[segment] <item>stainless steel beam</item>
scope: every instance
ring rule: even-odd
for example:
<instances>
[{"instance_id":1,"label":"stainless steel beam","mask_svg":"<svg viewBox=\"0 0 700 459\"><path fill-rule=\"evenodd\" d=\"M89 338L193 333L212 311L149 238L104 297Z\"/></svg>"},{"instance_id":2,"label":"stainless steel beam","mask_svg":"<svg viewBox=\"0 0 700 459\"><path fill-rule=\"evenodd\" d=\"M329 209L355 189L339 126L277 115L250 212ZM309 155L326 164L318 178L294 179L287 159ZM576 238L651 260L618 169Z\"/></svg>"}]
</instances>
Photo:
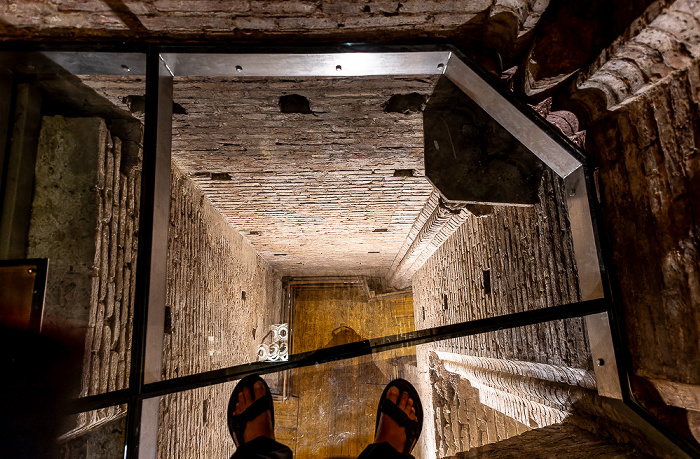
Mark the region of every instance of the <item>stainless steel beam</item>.
<instances>
[{"instance_id":1,"label":"stainless steel beam","mask_svg":"<svg viewBox=\"0 0 700 459\"><path fill-rule=\"evenodd\" d=\"M42 54L71 73L77 75L133 75L144 76L146 73L146 55L142 53L110 52L68 52L46 51Z\"/></svg>"},{"instance_id":2,"label":"stainless steel beam","mask_svg":"<svg viewBox=\"0 0 700 459\"><path fill-rule=\"evenodd\" d=\"M313 54L204 54L182 53L164 53L163 57L174 76L243 77L337 77L385 75L419 75L442 74L451 54L449 51L429 51L427 52L348 52Z\"/></svg>"},{"instance_id":3,"label":"stainless steel beam","mask_svg":"<svg viewBox=\"0 0 700 459\"><path fill-rule=\"evenodd\" d=\"M141 210L139 251L137 265L136 300L134 311L133 343L129 409L127 414L126 451L125 457L131 459L155 458L157 450L157 435L159 418L158 403L153 399L144 401L142 395L144 385L161 380L162 353L167 277L166 267L170 204L171 149L172 123L173 77L158 54L152 51L148 57L148 65Z\"/></svg>"}]
</instances>

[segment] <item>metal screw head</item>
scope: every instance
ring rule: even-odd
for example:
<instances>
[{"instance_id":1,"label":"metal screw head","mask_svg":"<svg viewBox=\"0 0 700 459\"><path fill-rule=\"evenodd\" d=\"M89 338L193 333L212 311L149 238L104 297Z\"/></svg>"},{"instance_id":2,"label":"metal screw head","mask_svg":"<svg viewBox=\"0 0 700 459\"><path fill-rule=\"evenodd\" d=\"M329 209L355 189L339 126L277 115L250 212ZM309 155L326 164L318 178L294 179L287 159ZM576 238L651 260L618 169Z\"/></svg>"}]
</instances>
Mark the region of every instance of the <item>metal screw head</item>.
<instances>
[{"instance_id":1,"label":"metal screw head","mask_svg":"<svg viewBox=\"0 0 700 459\"><path fill-rule=\"evenodd\" d=\"M33 274L35 271L35 269L31 268L29 268L28 271L29 274Z\"/></svg>"},{"instance_id":2,"label":"metal screw head","mask_svg":"<svg viewBox=\"0 0 700 459\"><path fill-rule=\"evenodd\" d=\"M336 71L342 71L342 66L340 65L336 65Z\"/></svg>"},{"instance_id":3,"label":"metal screw head","mask_svg":"<svg viewBox=\"0 0 700 459\"><path fill-rule=\"evenodd\" d=\"M240 65L236 65L235 68L236 71L240 73L241 71L242 73L243 69Z\"/></svg>"},{"instance_id":4,"label":"metal screw head","mask_svg":"<svg viewBox=\"0 0 700 459\"><path fill-rule=\"evenodd\" d=\"M600 358L598 359L597 360L597 366L604 366L605 364L605 363L604 359Z\"/></svg>"},{"instance_id":5,"label":"metal screw head","mask_svg":"<svg viewBox=\"0 0 700 459\"><path fill-rule=\"evenodd\" d=\"M121 67L124 71L129 72L130 72L130 68L127 65L123 64L122 63Z\"/></svg>"}]
</instances>

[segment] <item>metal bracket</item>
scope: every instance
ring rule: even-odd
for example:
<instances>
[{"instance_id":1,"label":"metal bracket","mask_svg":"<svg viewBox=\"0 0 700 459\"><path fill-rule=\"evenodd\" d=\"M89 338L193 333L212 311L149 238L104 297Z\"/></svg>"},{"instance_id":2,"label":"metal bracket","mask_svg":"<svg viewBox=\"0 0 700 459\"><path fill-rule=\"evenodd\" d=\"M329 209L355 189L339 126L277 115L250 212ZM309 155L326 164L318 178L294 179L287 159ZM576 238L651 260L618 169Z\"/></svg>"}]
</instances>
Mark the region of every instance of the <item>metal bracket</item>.
<instances>
[{"instance_id":1,"label":"metal bracket","mask_svg":"<svg viewBox=\"0 0 700 459\"><path fill-rule=\"evenodd\" d=\"M622 400L623 396L613 342L608 311L592 315L589 315L585 317L591 352L597 383L597 387L599 395Z\"/></svg>"}]
</instances>

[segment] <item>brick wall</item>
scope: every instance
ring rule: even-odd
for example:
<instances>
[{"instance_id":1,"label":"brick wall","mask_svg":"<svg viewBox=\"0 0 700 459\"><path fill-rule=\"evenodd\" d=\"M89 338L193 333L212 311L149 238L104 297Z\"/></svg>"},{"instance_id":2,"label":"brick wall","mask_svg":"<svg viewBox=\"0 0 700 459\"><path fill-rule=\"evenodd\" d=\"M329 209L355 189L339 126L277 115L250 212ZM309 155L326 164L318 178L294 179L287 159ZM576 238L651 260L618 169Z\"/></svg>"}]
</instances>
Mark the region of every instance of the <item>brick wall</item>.
<instances>
[{"instance_id":1,"label":"brick wall","mask_svg":"<svg viewBox=\"0 0 700 459\"><path fill-rule=\"evenodd\" d=\"M470 215L460 228L442 245L413 277L414 313L418 329L575 302L579 299L576 270L561 181L548 173L539 191L540 203L530 208L496 207L491 215L480 217ZM512 359L590 369L589 349L582 322L576 320L545 324L444 341L435 344L436 349L485 357ZM491 293L486 293L484 282L484 271L489 271Z\"/></svg>"},{"instance_id":2,"label":"brick wall","mask_svg":"<svg viewBox=\"0 0 700 459\"><path fill-rule=\"evenodd\" d=\"M433 451L437 451L437 457L443 457L448 456L487 444L503 440L530 430L529 422L523 423L516 420L517 417L503 409L500 411L481 403L479 390L472 387L468 379L449 373L439 362L435 362L431 371L430 379L434 388L432 396L433 410L433 418L435 422L435 438L436 442L433 446Z\"/></svg>"},{"instance_id":3,"label":"brick wall","mask_svg":"<svg viewBox=\"0 0 700 459\"><path fill-rule=\"evenodd\" d=\"M528 457L578 457L582 455L599 458L645 458L650 457L637 450L631 445L614 443L601 438L570 423L563 423L532 430L521 435L495 444L491 444L448 457L452 459L505 458Z\"/></svg>"},{"instance_id":4,"label":"brick wall","mask_svg":"<svg viewBox=\"0 0 700 459\"><path fill-rule=\"evenodd\" d=\"M256 361L258 341L271 325L282 320L282 292L281 279L238 232L227 223L196 186L175 167L172 175L171 196L171 219L168 254L168 287L166 303L170 310L170 323L164 339L164 377L175 377Z\"/></svg>"},{"instance_id":5,"label":"brick wall","mask_svg":"<svg viewBox=\"0 0 700 459\"><path fill-rule=\"evenodd\" d=\"M422 457L453 454L519 434L528 429L560 422L568 416L573 405L582 398L590 398L589 390L596 388L583 321L577 319L548 323L439 342L421 346L418 355L419 368L426 368L418 376L422 399L429 399L429 409L435 427L420 446ZM481 217L469 213L461 226L433 254L413 276L414 314L418 329L569 303L579 300L578 282L561 179L547 171L538 191L539 201L534 207L495 207L492 213Z\"/></svg>"},{"instance_id":6,"label":"brick wall","mask_svg":"<svg viewBox=\"0 0 700 459\"><path fill-rule=\"evenodd\" d=\"M168 287L166 303L170 309L170 324L166 322L163 377L169 378L256 361L257 345L270 325L282 320L282 287L280 278L240 234L226 222L197 187L176 166L172 173L171 196L171 220L168 251ZM234 451L225 420L227 402L235 382L164 396L161 402L159 434L159 457L226 457Z\"/></svg>"}]
</instances>

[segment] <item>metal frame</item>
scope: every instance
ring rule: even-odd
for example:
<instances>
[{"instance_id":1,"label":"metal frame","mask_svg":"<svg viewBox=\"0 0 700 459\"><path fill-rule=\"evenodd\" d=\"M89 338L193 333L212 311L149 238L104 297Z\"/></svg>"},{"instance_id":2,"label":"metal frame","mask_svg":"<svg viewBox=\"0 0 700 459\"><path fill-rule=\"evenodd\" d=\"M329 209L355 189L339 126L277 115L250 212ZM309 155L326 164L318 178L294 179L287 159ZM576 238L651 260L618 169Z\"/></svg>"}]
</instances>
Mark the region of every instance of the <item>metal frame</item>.
<instances>
[{"instance_id":1,"label":"metal frame","mask_svg":"<svg viewBox=\"0 0 700 459\"><path fill-rule=\"evenodd\" d=\"M32 303L28 330L34 332L41 333L45 300L46 287L49 265L49 259L45 258L33 258L30 259L0 260L0 267L13 267L22 266L27 268L36 270L32 295Z\"/></svg>"},{"instance_id":2,"label":"metal frame","mask_svg":"<svg viewBox=\"0 0 700 459\"><path fill-rule=\"evenodd\" d=\"M129 388L79 399L72 405L75 412L128 403L125 458L155 457L159 396L238 379L248 374L273 372L355 357L385 350L562 319L586 317L588 325L600 331L591 347L604 349L606 365L596 368L596 379L612 390L603 395L617 395L634 412L689 456L700 456L700 452L691 444L665 427L643 407L635 395L631 383L632 370L624 333L620 307L614 302L607 263L610 252L597 227L599 213L591 173L583 155L576 146L554 129L525 103L501 86L497 80L450 45L394 46L347 44L305 48L278 46L274 47L133 45L3 43L0 48L11 52L0 56L0 63L21 61L19 66L34 71L55 71L56 66L77 74L146 74L146 111L139 250L132 350L132 364ZM242 365L161 381L158 338L162 338L169 199L170 147L173 76L186 75L217 76L322 76L407 75L412 74L443 74L450 79L564 180L583 302L471 321L358 342L291 356L287 362Z\"/></svg>"}]
</instances>

